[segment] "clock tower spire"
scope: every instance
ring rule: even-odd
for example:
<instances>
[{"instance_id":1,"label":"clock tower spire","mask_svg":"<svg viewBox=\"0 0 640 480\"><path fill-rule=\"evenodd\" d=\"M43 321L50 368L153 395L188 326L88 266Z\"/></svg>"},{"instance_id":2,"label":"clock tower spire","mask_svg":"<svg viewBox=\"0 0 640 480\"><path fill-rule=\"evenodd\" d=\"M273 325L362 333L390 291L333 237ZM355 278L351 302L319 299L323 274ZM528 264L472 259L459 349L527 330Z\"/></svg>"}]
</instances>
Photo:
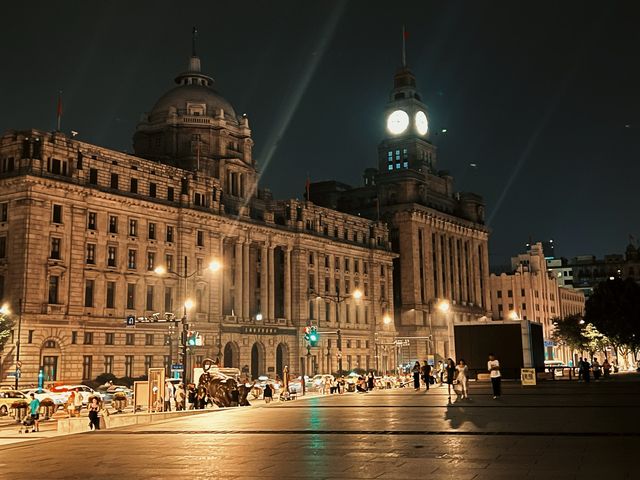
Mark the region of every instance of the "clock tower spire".
<instances>
[{"instance_id":1,"label":"clock tower spire","mask_svg":"<svg viewBox=\"0 0 640 480\"><path fill-rule=\"evenodd\" d=\"M430 141L429 117L427 107L422 101L421 96L417 89L416 78L412 71L408 68L406 61L406 45L407 33L403 25L402 32L402 64L394 76L394 83L389 100L385 108L386 135L379 147L379 173L383 174L408 169L426 172L434 171L436 155L436 148Z\"/></svg>"}]
</instances>

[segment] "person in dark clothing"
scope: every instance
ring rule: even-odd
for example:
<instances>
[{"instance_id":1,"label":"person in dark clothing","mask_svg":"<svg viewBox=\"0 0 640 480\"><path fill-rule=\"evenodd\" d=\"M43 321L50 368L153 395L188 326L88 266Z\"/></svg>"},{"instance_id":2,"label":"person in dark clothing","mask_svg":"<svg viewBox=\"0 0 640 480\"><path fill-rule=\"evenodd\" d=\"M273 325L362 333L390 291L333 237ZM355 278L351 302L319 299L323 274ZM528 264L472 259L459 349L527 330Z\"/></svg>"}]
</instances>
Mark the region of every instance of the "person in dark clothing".
<instances>
[{"instance_id":1,"label":"person in dark clothing","mask_svg":"<svg viewBox=\"0 0 640 480\"><path fill-rule=\"evenodd\" d=\"M456 366L454 361L449 357L446 362L445 370L446 376L446 381L448 389L448 396L451 397L451 391L453 387L453 383L455 375L456 370Z\"/></svg>"},{"instance_id":2,"label":"person in dark clothing","mask_svg":"<svg viewBox=\"0 0 640 480\"><path fill-rule=\"evenodd\" d=\"M426 391L429 391L430 387L431 379L431 366L426 360L423 365L422 370L423 381L425 382L426 386Z\"/></svg>"},{"instance_id":3,"label":"person in dark clothing","mask_svg":"<svg viewBox=\"0 0 640 480\"><path fill-rule=\"evenodd\" d=\"M196 392L194 384L189 384L188 389L188 395L189 409L195 409L196 397Z\"/></svg>"},{"instance_id":4,"label":"person in dark clothing","mask_svg":"<svg viewBox=\"0 0 640 480\"><path fill-rule=\"evenodd\" d=\"M99 414L100 406L99 399L95 396L91 398L90 403L88 407L89 423L89 428L92 430L99 430L100 428Z\"/></svg>"},{"instance_id":5,"label":"person in dark clothing","mask_svg":"<svg viewBox=\"0 0 640 480\"><path fill-rule=\"evenodd\" d=\"M367 378L367 387L369 391L370 391L374 390L375 384L375 378L373 372L370 372Z\"/></svg>"},{"instance_id":6,"label":"person in dark clothing","mask_svg":"<svg viewBox=\"0 0 640 480\"><path fill-rule=\"evenodd\" d=\"M420 364L417 360L412 370L413 376L414 389L417 391L420 387L420 368L421 370Z\"/></svg>"},{"instance_id":7,"label":"person in dark clothing","mask_svg":"<svg viewBox=\"0 0 640 480\"><path fill-rule=\"evenodd\" d=\"M583 378L585 383L590 383L590 370L591 366L586 357L582 360L582 364Z\"/></svg>"},{"instance_id":8,"label":"person in dark clothing","mask_svg":"<svg viewBox=\"0 0 640 480\"><path fill-rule=\"evenodd\" d=\"M263 395L265 402L265 403L269 403L272 401L273 397L273 391L271 386L268 382L265 386Z\"/></svg>"}]
</instances>

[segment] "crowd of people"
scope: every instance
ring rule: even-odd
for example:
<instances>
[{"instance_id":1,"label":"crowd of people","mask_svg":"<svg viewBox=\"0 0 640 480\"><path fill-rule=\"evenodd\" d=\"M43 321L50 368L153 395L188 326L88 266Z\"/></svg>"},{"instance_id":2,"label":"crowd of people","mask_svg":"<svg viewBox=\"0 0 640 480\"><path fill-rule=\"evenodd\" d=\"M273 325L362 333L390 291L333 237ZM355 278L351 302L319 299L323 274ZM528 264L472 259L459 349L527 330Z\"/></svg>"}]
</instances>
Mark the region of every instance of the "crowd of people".
<instances>
[{"instance_id":1,"label":"crowd of people","mask_svg":"<svg viewBox=\"0 0 640 480\"><path fill-rule=\"evenodd\" d=\"M589 384L592 374L595 381L600 380L601 377L606 379L610 377L612 366L606 357L601 365L598 360L598 359L594 357L591 362L585 357L580 357L577 363L578 375L578 380Z\"/></svg>"},{"instance_id":2,"label":"crowd of people","mask_svg":"<svg viewBox=\"0 0 640 480\"><path fill-rule=\"evenodd\" d=\"M446 362L440 361L436 365L432 365L426 361L422 364L417 360L412 368L413 386L417 392L424 386L426 392L428 392L431 386L438 384L442 387L447 386L448 394L451 398L452 391L459 397L465 399L469 399L469 369L464 359L460 359L457 364L449 357Z\"/></svg>"}]
</instances>

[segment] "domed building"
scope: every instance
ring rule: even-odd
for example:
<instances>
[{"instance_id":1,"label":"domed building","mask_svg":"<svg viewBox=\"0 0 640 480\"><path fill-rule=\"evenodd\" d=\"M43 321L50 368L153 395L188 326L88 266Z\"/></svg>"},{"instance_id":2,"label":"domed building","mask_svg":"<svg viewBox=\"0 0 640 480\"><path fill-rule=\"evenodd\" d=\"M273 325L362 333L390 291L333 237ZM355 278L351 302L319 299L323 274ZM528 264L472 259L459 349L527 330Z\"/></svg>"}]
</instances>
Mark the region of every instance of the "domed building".
<instances>
[{"instance_id":1,"label":"domed building","mask_svg":"<svg viewBox=\"0 0 640 480\"><path fill-rule=\"evenodd\" d=\"M238 116L230 103L214 89L214 79L201 72L201 61L195 52L195 41L187 70L175 78L176 86L161 96L150 111L144 115L136 130L133 139L135 155L155 161L172 165L189 171L198 172L217 178L225 195L243 199L251 196L256 188L257 174L255 162L252 157L253 143L247 115Z\"/></svg>"}]
</instances>

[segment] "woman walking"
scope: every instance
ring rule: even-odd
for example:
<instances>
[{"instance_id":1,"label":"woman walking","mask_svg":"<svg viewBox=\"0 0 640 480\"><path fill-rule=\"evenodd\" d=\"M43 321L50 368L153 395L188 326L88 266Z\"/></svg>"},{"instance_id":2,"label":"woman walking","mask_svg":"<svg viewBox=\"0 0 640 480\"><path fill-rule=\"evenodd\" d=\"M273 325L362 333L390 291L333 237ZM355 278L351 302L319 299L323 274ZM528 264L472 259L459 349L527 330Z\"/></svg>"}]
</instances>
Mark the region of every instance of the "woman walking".
<instances>
[{"instance_id":1,"label":"woman walking","mask_svg":"<svg viewBox=\"0 0 640 480\"><path fill-rule=\"evenodd\" d=\"M92 430L99 430L100 428L99 416L98 413L100 409L100 406L98 398L94 396L91 399L90 403L88 407L89 413L88 412L89 418L89 428Z\"/></svg>"},{"instance_id":2,"label":"woman walking","mask_svg":"<svg viewBox=\"0 0 640 480\"><path fill-rule=\"evenodd\" d=\"M446 362L445 372L446 374L446 381L448 389L448 393L449 399L451 396L451 392L456 371L456 367L454 361L449 357Z\"/></svg>"},{"instance_id":3,"label":"woman walking","mask_svg":"<svg viewBox=\"0 0 640 480\"><path fill-rule=\"evenodd\" d=\"M420 377L421 369L420 364L417 360L412 370L414 388L417 392L420 388Z\"/></svg>"},{"instance_id":4,"label":"woman walking","mask_svg":"<svg viewBox=\"0 0 640 480\"><path fill-rule=\"evenodd\" d=\"M456 377L460 390L461 398L465 399L469 399L468 392L468 382L469 384L468 375L468 367L465 362L464 359L460 359L456 368L457 375Z\"/></svg>"}]
</instances>

